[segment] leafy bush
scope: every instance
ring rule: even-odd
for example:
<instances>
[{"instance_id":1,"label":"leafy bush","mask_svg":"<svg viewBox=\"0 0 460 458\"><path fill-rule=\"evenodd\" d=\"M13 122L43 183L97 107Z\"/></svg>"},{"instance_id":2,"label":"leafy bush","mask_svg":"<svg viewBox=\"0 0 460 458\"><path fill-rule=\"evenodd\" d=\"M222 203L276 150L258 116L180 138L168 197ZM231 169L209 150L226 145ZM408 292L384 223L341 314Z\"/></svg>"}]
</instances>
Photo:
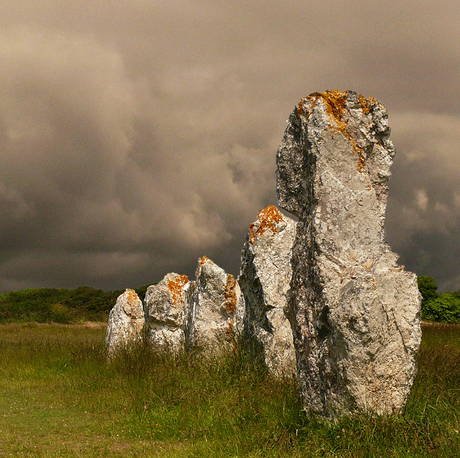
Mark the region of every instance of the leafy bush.
<instances>
[{"instance_id":1,"label":"leafy bush","mask_svg":"<svg viewBox=\"0 0 460 458\"><path fill-rule=\"evenodd\" d=\"M68 323L74 321L107 321L109 312L121 291L106 292L85 286L73 290L44 288L23 290L0 295L0 323L25 322L30 321Z\"/></svg>"},{"instance_id":2,"label":"leafy bush","mask_svg":"<svg viewBox=\"0 0 460 458\"><path fill-rule=\"evenodd\" d=\"M422 304L422 318L426 320L447 323L460 323L460 297L450 293L444 293L437 298L427 301Z\"/></svg>"},{"instance_id":3,"label":"leafy bush","mask_svg":"<svg viewBox=\"0 0 460 458\"><path fill-rule=\"evenodd\" d=\"M422 320L446 323L460 323L460 291L441 294L437 293L437 285L434 278L427 276L421 276L417 277L419 290L422 296Z\"/></svg>"},{"instance_id":4,"label":"leafy bush","mask_svg":"<svg viewBox=\"0 0 460 458\"><path fill-rule=\"evenodd\" d=\"M17 323L35 321L41 323L48 322L67 323L79 321L107 321L111 308L115 305L116 300L123 290L112 291L108 292L87 286L81 286L75 289L54 289L50 288L28 289L0 295L0 323ZM148 285L144 285L136 289L136 292L143 301Z\"/></svg>"},{"instance_id":5,"label":"leafy bush","mask_svg":"<svg viewBox=\"0 0 460 458\"><path fill-rule=\"evenodd\" d=\"M50 309L51 321L58 323L67 323L73 320L73 311L66 306L60 303L51 304Z\"/></svg>"},{"instance_id":6,"label":"leafy bush","mask_svg":"<svg viewBox=\"0 0 460 458\"><path fill-rule=\"evenodd\" d=\"M417 276L418 283L418 287L423 299L422 298L422 303L432 300L436 299L440 296L437 292L438 287L434 278L427 276Z\"/></svg>"}]
</instances>

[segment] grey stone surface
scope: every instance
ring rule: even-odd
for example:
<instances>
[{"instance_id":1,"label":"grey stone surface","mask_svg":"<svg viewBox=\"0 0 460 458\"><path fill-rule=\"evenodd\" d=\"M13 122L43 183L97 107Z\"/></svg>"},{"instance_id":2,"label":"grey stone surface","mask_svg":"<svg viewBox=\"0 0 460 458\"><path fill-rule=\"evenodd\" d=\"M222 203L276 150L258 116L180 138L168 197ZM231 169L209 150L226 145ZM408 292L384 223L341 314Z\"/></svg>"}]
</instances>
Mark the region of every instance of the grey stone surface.
<instances>
[{"instance_id":1,"label":"grey stone surface","mask_svg":"<svg viewBox=\"0 0 460 458\"><path fill-rule=\"evenodd\" d=\"M148 318L148 338L155 347L166 347L175 352L185 349L189 351L204 350L208 352L216 352L230 344L235 344L237 337L241 334L244 309L243 297L238 284L234 277L226 272L206 257L201 257L199 261L195 281L189 281L186 276L173 273L167 274L161 282L148 288L145 299Z\"/></svg>"},{"instance_id":2,"label":"grey stone surface","mask_svg":"<svg viewBox=\"0 0 460 458\"><path fill-rule=\"evenodd\" d=\"M244 320L245 336L255 352L261 352L266 364L270 371L279 376L285 375L289 376L296 373L296 360L291 327L284 310L287 305L287 296L292 275L291 261L292 251L295 235L295 221L285 216L275 206L269 206L259 212L257 219L250 227L242 253L242 261L238 280L245 299L245 316Z\"/></svg>"},{"instance_id":3,"label":"grey stone surface","mask_svg":"<svg viewBox=\"0 0 460 458\"><path fill-rule=\"evenodd\" d=\"M189 301L189 312L186 329L186 344L188 349L210 351L215 353L235 343L242 330L242 326L244 310L244 300L239 286L233 275L227 273L208 258L204 256L199 260L196 275L196 280L190 288Z\"/></svg>"},{"instance_id":4,"label":"grey stone surface","mask_svg":"<svg viewBox=\"0 0 460 458\"><path fill-rule=\"evenodd\" d=\"M110 312L109 316L108 325L106 333L105 342L109 357L111 357L121 348L130 344L143 337L144 328L145 322L143 305L137 294L132 289L126 289L126 291L118 297L116 303Z\"/></svg>"},{"instance_id":5,"label":"grey stone surface","mask_svg":"<svg viewBox=\"0 0 460 458\"><path fill-rule=\"evenodd\" d=\"M189 282L187 276L174 273L168 273L159 283L148 287L145 298L148 326L147 334L148 338L154 347L159 348L166 348L174 352L179 352L184 348L185 340L184 329L185 321L187 317L189 304L188 299L189 290L191 286L191 282Z\"/></svg>"},{"instance_id":6,"label":"grey stone surface","mask_svg":"<svg viewBox=\"0 0 460 458\"><path fill-rule=\"evenodd\" d=\"M311 413L327 418L335 418L358 411L382 414L402 412L416 373L416 358L421 339L420 318L420 298L415 274L404 271L404 267L396 264L397 257L384 241L384 226L388 179L394 153L386 109L374 98L367 99L353 92L328 91L314 94L302 99L289 118L285 134L277 154L277 192L280 206L299 217L292 259L293 273L287 314L292 325L298 361L298 377L304 408Z\"/></svg>"}]
</instances>

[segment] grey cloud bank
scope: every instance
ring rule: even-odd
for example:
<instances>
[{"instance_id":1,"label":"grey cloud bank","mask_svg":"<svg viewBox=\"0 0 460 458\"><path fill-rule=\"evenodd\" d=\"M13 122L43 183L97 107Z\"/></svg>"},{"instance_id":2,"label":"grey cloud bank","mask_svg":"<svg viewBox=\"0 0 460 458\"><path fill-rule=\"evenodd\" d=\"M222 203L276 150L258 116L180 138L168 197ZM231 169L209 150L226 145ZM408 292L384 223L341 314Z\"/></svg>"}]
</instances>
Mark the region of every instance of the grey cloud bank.
<instances>
[{"instance_id":1,"label":"grey cloud bank","mask_svg":"<svg viewBox=\"0 0 460 458\"><path fill-rule=\"evenodd\" d=\"M409 270L435 277L443 289L460 289L460 119L459 114L460 32L456 23L457 2L351 2L343 6L330 2L266 2L263 9L257 2L185 1L154 2L134 1L105 6L87 1L50 0L42 2L20 1L0 7L0 157L0 292L31 287L75 287L86 284L103 289L121 289L161 280L166 272L177 271L192 275L198 256L207 255L227 271L236 275L245 234L260 209L276 202L273 186L276 150L284 132L286 118L300 98L316 90L351 89L383 101L389 112L393 143L397 152L392 170L386 222L387 240Z\"/></svg>"}]
</instances>

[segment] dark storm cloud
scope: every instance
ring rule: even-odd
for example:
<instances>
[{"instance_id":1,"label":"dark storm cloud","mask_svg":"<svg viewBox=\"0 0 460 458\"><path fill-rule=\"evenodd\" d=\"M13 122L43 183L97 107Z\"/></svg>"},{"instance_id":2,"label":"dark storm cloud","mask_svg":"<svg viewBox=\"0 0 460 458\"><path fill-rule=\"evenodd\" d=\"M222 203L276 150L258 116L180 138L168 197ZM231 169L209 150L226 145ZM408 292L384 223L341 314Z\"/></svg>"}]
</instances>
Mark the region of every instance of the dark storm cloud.
<instances>
[{"instance_id":1,"label":"dark storm cloud","mask_svg":"<svg viewBox=\"0 0 460 458\"><path fill-rule=\"evenodd\" d=\"M460 237L460 119L458 115L413 112L395 116L392 123L399 128L396 136L398 148L391 184L390 199L387 213L388 237L395 250L402 256L401 260L421 275L432 275L438 279L442 289L460 289Z\"/></svg>"},{"instance_id":2,"label":"dark storm cloud","mask_svg":"<svg viewBox=\"0 0 460 458\"><path fill-rule=\"evenodd\" d=\"M460 34L456 17L456 2L396 1L364 2L268 2L174 1L71 2L67 0L19 1L0 7L0 146L2 166L0 170L0 291L36 286L73 287L84 284L105 288L123 288L159 280L168 271L193 274L197 257L205 254L235 274L246 230L261 208L276 201L274 190L275 153L290 112L301 97L318 90L351 89L379 99L388 107L397 152L390 189L387 237L408 269L435 276L444 287L460 288L460 267L455 254L460 247L459 136L459 96Z\"/></svg>"}]
</instances>

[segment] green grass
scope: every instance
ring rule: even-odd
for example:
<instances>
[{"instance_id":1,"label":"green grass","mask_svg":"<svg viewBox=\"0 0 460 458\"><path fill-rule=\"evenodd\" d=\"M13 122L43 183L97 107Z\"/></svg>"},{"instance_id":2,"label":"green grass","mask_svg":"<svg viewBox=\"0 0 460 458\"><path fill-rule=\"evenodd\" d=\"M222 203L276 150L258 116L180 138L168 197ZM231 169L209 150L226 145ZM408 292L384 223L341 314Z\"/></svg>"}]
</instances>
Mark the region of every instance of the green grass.
<instances>
[{"instance_id":1,"label":"green grass","mask_svg":"<svg viewBox=\"0 0 460 458\"><path fill-rule=\"evenodd\" d=\"M274 380L266 371L238 352L215 359L197 360L156 353L141 345L122 355L111 364L107 364L103 343L105 328L30 324L0 325L0 456L87 457L121 456L174 457L459 457L460 451L460 325L424 325L418 375L404 415L385 417L353 417L331 424L305 417L297 401L294 379Z\"/></svg>"}]
</instances>

